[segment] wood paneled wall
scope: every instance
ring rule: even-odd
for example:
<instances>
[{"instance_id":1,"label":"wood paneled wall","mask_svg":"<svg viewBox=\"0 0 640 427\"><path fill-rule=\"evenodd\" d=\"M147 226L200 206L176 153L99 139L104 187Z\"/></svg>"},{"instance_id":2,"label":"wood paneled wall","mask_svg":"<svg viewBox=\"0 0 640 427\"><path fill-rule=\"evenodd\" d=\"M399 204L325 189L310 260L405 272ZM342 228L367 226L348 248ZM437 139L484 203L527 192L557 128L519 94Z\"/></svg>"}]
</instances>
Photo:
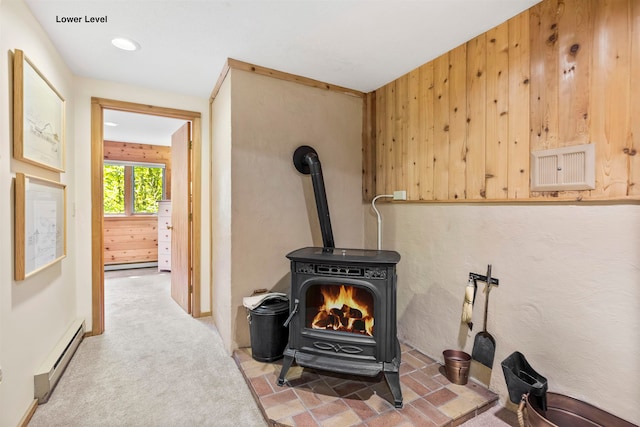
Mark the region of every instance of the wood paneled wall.
<instances>
[{"instance_id":1,"label":"wood paneled wall","mask_svg":"<svg viewBox=\"0 0 640 427\"><path fill-rule=\"evenodd\" d=\"M158 236L157 229L158 221L156 215L137 215L133 216L104 216L104 265L115 264L150 262L158 261ZM171 153L171 147L144 144L104 141L104 159L108 160L147 163L165 164L165 170L167 198L170 199Z\"/></svg>"},{"instance_id":2,"label":"wood paneled wall","mask_svg":"<svg viewBox=\"0 0 640 427\"><path fill-rule=\"evenodd\" d=\"M116 264L150 262L154 262L158 260L158 234L157 229L158 221L156 216L148 215L142 216L118 217L113 216L104 218L104 261L105 265Z\"/></svg>"},{"instance_id":3,"label":"wood paneled wall","mask_svg":"<svg viewBox=\"0 0 640 427\"><path fill-rule=\"evenodd\" d=\"M407 190L408 200L433 201L589 200L640 200L640 126L640 2L636 0L546 0L532 8L369 94L365 99L370 129L364 130L363 161L363 197L368 201L376 194L390 194L396 190ZM596 190L543 193L529 191L530 151L585 143L596 144Z\"/></svg>"}]
</instances>

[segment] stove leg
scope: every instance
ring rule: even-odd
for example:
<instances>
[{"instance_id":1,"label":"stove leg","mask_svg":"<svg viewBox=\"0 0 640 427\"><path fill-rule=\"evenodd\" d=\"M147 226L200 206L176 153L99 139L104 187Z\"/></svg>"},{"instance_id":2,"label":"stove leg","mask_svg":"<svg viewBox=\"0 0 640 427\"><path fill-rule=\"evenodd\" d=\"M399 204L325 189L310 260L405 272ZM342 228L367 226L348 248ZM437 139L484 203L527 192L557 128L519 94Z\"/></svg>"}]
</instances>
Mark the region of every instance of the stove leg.
<instances>
[{"instance_id":1,"label":"stove leg","mask_svg":"<svg viewBox=\"0 0 640 427\"><path fill-rule=\"evenodd\" d=\"M400 388L399 372L384 371L384 374L392 394L394 400L394 404L395 408L403 408L403 401L401 387Z\"/></svg>"},{"instance_id":2,"label":"stove leg","mask_svg":"<svg viewBox=\"0 0 640 427\"><path fill-rule=\"evenodd\" d=\"M283 386L285 382L285 378L288 371L292 364L295 354L295 350L285 349L283 362L280 374L277 382L279 386Z\"/></svg>"},{"instance_id":3,"label":"stove leg","mask_svg":"<svg viewBox=\"0 0 640 427\"><path fill-rule=\"evenodd\" d=\"M398 340L396 338L395 347L396 351L395 356L390 363L383 363L383 371L388 384L394 399L394 406L397 408L402 408L403 404L402 392L399 378L400 374L399 374L401 362L401 348Z\"/></svg>"}]
</instances>

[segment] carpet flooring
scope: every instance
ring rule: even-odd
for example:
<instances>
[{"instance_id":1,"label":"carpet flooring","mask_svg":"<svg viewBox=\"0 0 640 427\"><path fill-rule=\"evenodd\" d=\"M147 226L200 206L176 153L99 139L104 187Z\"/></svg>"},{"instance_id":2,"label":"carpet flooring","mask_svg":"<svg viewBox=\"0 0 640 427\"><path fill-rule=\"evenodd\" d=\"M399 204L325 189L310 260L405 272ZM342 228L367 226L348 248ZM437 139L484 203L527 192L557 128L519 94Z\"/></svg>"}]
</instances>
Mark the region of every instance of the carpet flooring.
<instances>
[{"instance_id":1,"label":"carpet flooring","mask_svg":"<svg viewBox=\"0 0 640 427\"><path fill-rule=\"evenodd\" d=\"M183 312L170 297L170 273L157 273L154 268L105 273L105 333L99 336L85 338L81 344L47 403L38 406L29 424L30 427L51 426L158 426L233 426L262 427L267 425L233 359L225 352L219 335L210 317L195 319Z\"/></svg>"}]
</instances>

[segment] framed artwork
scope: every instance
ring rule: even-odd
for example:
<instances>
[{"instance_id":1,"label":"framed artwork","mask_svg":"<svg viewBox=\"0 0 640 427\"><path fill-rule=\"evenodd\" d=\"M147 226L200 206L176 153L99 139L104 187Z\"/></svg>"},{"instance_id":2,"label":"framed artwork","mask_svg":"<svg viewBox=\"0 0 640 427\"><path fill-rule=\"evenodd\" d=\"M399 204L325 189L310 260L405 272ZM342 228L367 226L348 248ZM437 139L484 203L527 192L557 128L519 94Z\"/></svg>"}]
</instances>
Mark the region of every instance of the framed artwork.
<instances>
[{"instance_id":1,"label":"framed artwork","mask_svg":"<svg viewBox=\"0 0 640 427\"><path fill-rule=\"evenodd\" d=\"M16 173L15 185L15 281L21 281L66 257L66 185L56 182L20 173Z\"/></svg>"},{"instance_id":2,"label":"framed artwork","mask_svg":"<svg viewBox=\"0 0 640 427\"><path fill-rule=\"evenodd\" d=\"M65 100L50 83L27 58L21 50L16 49L14 55L13 71L14 75L13 87L14 151L14 158L54 171L64 172L65 168Z\"/></svg>"}]
</instances>

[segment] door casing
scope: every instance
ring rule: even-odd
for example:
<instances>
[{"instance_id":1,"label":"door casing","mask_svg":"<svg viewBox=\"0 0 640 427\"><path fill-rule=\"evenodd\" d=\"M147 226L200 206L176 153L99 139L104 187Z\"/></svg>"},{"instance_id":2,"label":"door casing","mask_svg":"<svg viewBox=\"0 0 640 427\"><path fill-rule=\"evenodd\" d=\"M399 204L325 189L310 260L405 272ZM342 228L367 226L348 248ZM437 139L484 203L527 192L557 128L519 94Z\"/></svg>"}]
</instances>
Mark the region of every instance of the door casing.
<instances>
[{"instance_id":1,"label":"door casing","mask_svg":"<svg viewBox=\"0 0 640 427\"><path fill-rule=\"evenodd\" d=\"M192 122L192 148L193 158L191 182L193 193L192 206L193 212L192 221L193 243L191 262L193 273L192 317L201 317L201 267L200 263L201 251L201 158L200 154L202 145L201 116L199 112L160 107L102 98L92 97L91 102L91 222L92 248L92 325L90 335L98 335L103 333L105 329L104 314L104 283L103 186L103 162L104 158L103 135L103 115L104 109L153 115L187 120Z\"/></svg>"}]
</instances>

